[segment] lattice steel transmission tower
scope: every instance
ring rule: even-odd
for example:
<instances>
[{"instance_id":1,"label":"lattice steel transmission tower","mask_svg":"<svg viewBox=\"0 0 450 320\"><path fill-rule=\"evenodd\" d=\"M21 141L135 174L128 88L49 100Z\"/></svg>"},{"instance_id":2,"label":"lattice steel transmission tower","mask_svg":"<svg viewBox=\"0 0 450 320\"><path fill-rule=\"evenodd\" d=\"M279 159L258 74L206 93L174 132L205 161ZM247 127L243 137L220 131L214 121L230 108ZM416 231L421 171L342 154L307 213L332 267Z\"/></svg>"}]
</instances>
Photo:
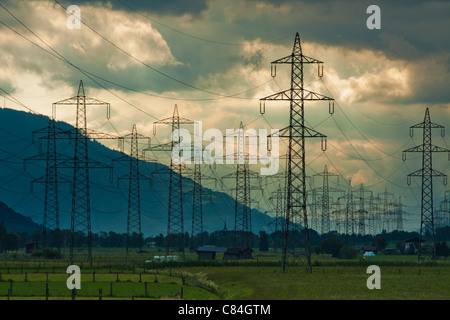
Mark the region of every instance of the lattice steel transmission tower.
<instances>
[{"instance_id":1,"label":"lattice steel transmission tower","mask_svg":"<svg viewBox=\"0 0 450 320\"><path fill-rule=\"evenodd\" d=\"M371 191L369 191L365 189L363 184L361 183L359 190L359 206L357 212L356 210L357 215L357 219L356 219L358 231L357 230L358 234L363 236L366 235L366 229L369 230L369 228L366 228L367 221L369 220L369 213L366 209L366 199L365 194Z\"/></svg>"},{"instance_id":2,"label":"lattice steel transmission tower","mask_svg":"<svg viewBox=\"0 0 450 320\"><path fill-rule=\"evenodd\" d=\"M310 229L314 230L318 232L319 232L319 227L318 229L319 222L318 211L319 203L317 191L319 191L311 185L310 190L311 198L309 219Z\"/></svg>"},{"instance_id":3,"label":"lattice steel transmission tower","mask_svg":"<svg viewBox=\"0 0 450 320\"><path fill-rule=\"evenodd\" d=\"M203 151L199 146L198 148L194 147L192 150L194 153L194 170L190 170L191 175L193 180L193 187L191 192L185 193L192 196L192 215L191 236L190 249L192 253L199 246L204 246L203 211L203 197L208 196L211 202L211 194L204 189L203 184L204 181L213 181L217 184L216 178L204 175L202 172L201 163L202 165L202 159L201 155Z\"/></svg>"},{"instance_id":4,"label":"lattice steel transmission tower","mask_svg":"<svg viewBox=\"0 0 450 320\"><path fill-rule=\"evenodd\" d=\"M322 186L321 190L322 195L321 210L321 228L320 232L323 234L331 232L330 201L330 192L342 192L334 188L329 188L329 177L334 176L339 177L337 174L331 173L328 170L326 164L322 173L315 174L315 176L322 176Z\"/></svg>"},{"instance_id":5,"label":"lattice steel transmission tower","mask_svg":"<svg viewBox=\"0 0 450 320\"><path fill-rule=\"evenodd\" d=\"M57 127L56 129L55 120L50 118L47 127L33 132L33 143L35 143L35 135L44 133L47 140L47 151L43 154L42 149L41 137L39 140L38 155L28 158L24 160L24 169L26 170L26 162L45 161L46 163L46 175L36 179L31 182L33 188L33 183L45 184L44 212L43 219L43 234L42 247L44 248L48 246L47 235L48 230L53 230L55 233L57 247L59 251L61 246L59 219L59 205L58 184L63 183L70 183L71 181L58 174L58 161L71 159L67 156L57 154L56 139Z\"/></svg>"},{"instance_id":6,"label":"lattice steel transmission tower","mask_svg":"<svg viewBox=\"0 0 450 320\"><path fill-rule=\"evenodd\" d=\"M347 191L346 199L346 203L345 228L345 232L347 235L351 235L355 234L354 221L354 210L353 195L353 191L352 187L351 180L349 180L348 193Z\"/></svg>"},{"instance_id":7,"label":"lattice steel transmission tower","mask_svg":"<svg viewBox=\"0 0 450 320\"><path fill-rule=\"evenodd\" d=\"M431 122L430 113L428 108L426 108L424 121L420 123L410 127L410 136L413 136L414 129L423 129L423 141L422 145L416 146L403 151L403 160L406 161L406 153L411 152L417 152L422 154L422 168L408 175L408 184L410 184L411 177L421 177L422 181L421 219L420 228L418 259L421 260L422 255L431 255L432 260L436 258L435 243L435 237L433 197L433 177L444 177L444 185L447 182L445 174L433 169L432 162L432 154L438 152L447 152L450 160L450 150L432 144L432 129L441 129L441 136L444 137L445 133L445 127Z\"/></svg>"},{"instance_id":8,"label":"lattice steel transmission tower","mask_svg":"<svg viewBox=\"0 0 450 320\"><path fill-rule=\"evenodd\" d=\"M191 251L194 251L196 246L194 242L195 242L195 235L199 235L198 244L200 246L204 245L203 228L203 197L204 195L202 183L201 162L197 159L201 159L200 156L201 150L196 149L194 159L194 169L193 176L194 186L192 192L193 201L191 233L191 240L190 247Z\"/></svg>"},{"instance_id":9,"label":"lattice steel transmission tower","mask_svg":"<svg viewBox=\"0 0 450 320\"><path fill-rule=\"evenodd\" d=\"M76 106L76 124L74 132L65 132L58 136L63 139L68 139L60 136L65 135L69 135L69 139L74 139L75 141L73 158L68 160L59 162L58 166L64 168L72 168L73 172L72 187L73 185L72 196L71 225L70 260L72 264L74 260L74 245L76 232L86 233L87 237L87 246L88 250L87 255L89 261L92 265L92 239L91 226L90 197L90 188L89 169L94 168L107 168L111 170L111 167L89 158L88 153L88 140L92 138L89 134L87 127L87 119L86 106L106 106L108 120L110 115L110 104L93 98L86 97L83 82L80 81L77 96L57 102L53 104L53 118L55 118L56 108L59 106Z\"/></svg>"},{"instance_id":10,"label":"lattice steel transmission tower","mask_svg":"<svg viewBox=\"0 0 450 320\"><path fill-rule=\"evenodd\" d=\"M122 143L121 151L125 140L130 140L130 153L112 161L115 162L129 162L129 173L118 178L118 180L128 180L128 201L127 224L126 255L128 256L131 240L133 236L137 235L139 243L139 249L142 249L143 242L143 238L141 218L141 206L140 199L141 201L140 180L146 180L151 182L151 177L145 175L140 172L139 141L143 139L147 141L150 146L151 139L137 133L136 125L133 125L132 132L119 138Z\"/></svg>"},{"instance_id":11,"label":"lattice steel transmission tower","mask_svg":"<svg viewBox=\"0 0 450 320\"><path fill-rule=\"evenodd\" d=\"M249 154L246 149L246 135L244 131L244 127L242 122L240 122L240 128L232 132L227 133L227 136L232 136L236 137L237 143L237 152L232 154L228 154L224 157L228 160L237 159L236 171L222 177L222 179L233 179L235 182L235 213L234 236L234 246L241 245L249 246L249 234L251 231L251 191L257 189L261 189L261 179L258 174L256 174L250 170L248 161L254 156ZM259 184L259 186L252 185L252 181L256 180Z\"/></svg>"},{"instance_id":12,"label":"lattice steel transmission tower","mask_svg":"<svg viewBox=\"0 0 450 320\"><path fill-rule=\"evenodd\" d=\"M382 214L381 219L382 219L381 226L381 231L385 230L386 232L390 232L391 230L390 229L391 223L393 219L393 209L392 209L394 201L394 194L387 191L386 187L384 192L379 194L382 210L381 209Z\"/></svg>"},{"instance_id":13,"label":"lattice steel transmission tower","mask_svg":"<svg viewBox=\"0 0 450 320\"><path fill-rule=\"evenodd\" d=\"M169 254L171 247L176 243L184 261L185 256L184 225L183 202L183 167L181 152L174 152L175 147L180 147L181 141L181 135L180 133L181 125L194 125L195 121L180 117L177 105L175 105L172 117L160 120L153 123L153 134L156 135L156 125L161 124L170 125L172 129L172 138L170 143L152 146L143 150L143 152L150 151L156 151L171 152L169 170L157 170L153 174L169 174L169 190L168 213L167 240L166 254Z\"/></svg>"},{"instance_id":14,"label":"lattice steel transmission tower","mask_svg":"<svg viewBox=\"0 0 450 320\"><path fill-rule=\"evenodd\" d=\"M274 240L274 251L276 251L278 244L277 245L277 240L276 233L281 230L281 231L284 230L284 219L285 205L284 201L286 197L285 196L285 191L281 185L280 183L277 190L277 191L272 192L272 194L269 198L269 200L275 200L275 222L274 220L275 226L274 231L275 235Z\"/></svg>"},{"instance_id":15,"label":"lattice steel transmission tower","mask_svg":"<svg viewBox=\"0 0 450 320\"><path fill-rule=\"evenodd\" d=\"M450 200L448 195L450 192L446 191L445 193L444 200L440 202L439 209L439 218L437 222L435 224L436 228L448 226L450 225Z\"/></svg>"},{"instance_id":16,"label":"lattice steel transmission tower","mask_svg":"<svg viewBox=\"0 0 450 320\"><path fill-rule=\"evenodd\" d=\"M294 222L297 227L300 228L299 222L303 224L303 228L307 271L312 273L311 260L311 254L308 231L307 199L306 186L305 143L306 138L322 138L322 149L325 149L326 136L312 129L305 126L305 120L304 107L305 101L314 101L327 100L331 103L334 99L325 96L308 90L304 89L304 64L318 64L319 68L319 76L322 76L323 68L322 66L323 62L303 55L299 34L296 33L293 49L290 55L272 62L272 76L276 76L276 64L286 64L291 66L291 79L290 88L280 92L261 99L260 113L265 113L265 107L264 102L272 100L282 100L290 102L290 110L289 125L278 133L280 137L289 138L288 149L287 184L287 222L285 230L285 240L283 246L282 267L283 273L285 270L289 235L288 230L290 221Z\"/></svg>"},{"instance_id":17,"label":"lattice steel transmission tower","mask_svg":"<svg viewBox=\"0 0 450 320\"><path fill-rule=\"evenodd\" d=\"M344 195L338 197L336 202L335 203L335 210L332 212L334 216L335 224L335 231L341 234L345 234L346 232L346 208L345 204L346 200L346 195L344 191Z\"/></svg>"},{"instance_id":18,"label":"lattice steel transmission tower","mask_svg":"<svg viewBox=\"0 0 450 320\"><path fill-rule=\"evenodd\" d=\"M398 201L396 204L396 216L395 223L396 227L395 230L398 231L403 231L403 226L404 216L403 205L401 197L399 197Z\"/></svg>"},{"instance_id":19,"label":"lattice steel transmission tower","mask_svg":"<svg viewBox=\"0 0 450 320\"><path fill-rule=\"evenodd\" d=\"M374 235L376 234L376 221L377 217L376 216L377 208L375 198L372 191L370 192L369 203L369 207L367 219L367 230L369 234Z\"/></svg>"}]
</instances>

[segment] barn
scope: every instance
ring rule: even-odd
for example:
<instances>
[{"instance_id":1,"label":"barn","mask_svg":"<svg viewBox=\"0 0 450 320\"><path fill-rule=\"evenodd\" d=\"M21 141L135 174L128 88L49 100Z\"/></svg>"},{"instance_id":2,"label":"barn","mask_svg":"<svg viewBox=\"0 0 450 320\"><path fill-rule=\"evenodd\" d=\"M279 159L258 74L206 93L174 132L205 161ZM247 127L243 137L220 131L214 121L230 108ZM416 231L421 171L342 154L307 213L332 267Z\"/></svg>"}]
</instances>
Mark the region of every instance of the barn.
<instances>
[{"instance_id":1,"label":"barn","mask_svg":"<svg viewBox=\"0 0 450 320\"><path fill-rule=\"evenodd\" d=\"M232 247L234 248L229 248L225 251L223 259L226 260L235 260L248 259L252 259L252 249L248 247Z\"/></svg>"},{"instance_id":2,"label":"barn","mask_svg":"<svg viewBox=\"0 0 450 320\"><path fill-rule=\"evenodd\" d=\"M210 245L208 246L202 246L198 247L197 252L198 256L198 260L215 260L216 256L216 253L220 252L224 252L228 249L224 247L218 247Z\"/></svg>"}]
</instances>

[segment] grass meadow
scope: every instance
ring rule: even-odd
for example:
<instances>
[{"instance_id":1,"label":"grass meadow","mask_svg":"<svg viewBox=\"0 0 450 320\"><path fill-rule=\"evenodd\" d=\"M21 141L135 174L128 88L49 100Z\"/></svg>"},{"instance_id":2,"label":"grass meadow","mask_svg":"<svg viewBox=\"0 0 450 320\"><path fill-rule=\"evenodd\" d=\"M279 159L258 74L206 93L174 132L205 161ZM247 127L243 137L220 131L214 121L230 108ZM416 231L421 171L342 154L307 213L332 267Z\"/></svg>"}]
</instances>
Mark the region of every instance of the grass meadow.
<instances>
[{"instance_id":1,"label":"grass meadow","mask_svg":"<svg viewBox=\"0 0 450 320\"><path fill-rule=\"evenodd\" d=\"M125 259L121 250L95 252L93 265L85 262L74 263L81 267L81 289L77 290L75 300L91 299L161 300L343 300L450 300L450 265L448 261L426 262L417 262L416 256L387 256L379 255L366 260L360 258L349 260L332 259L328 256L312 256L313 273L309 274L303 266L295 265L288 266L285 272L281 273L279 253L254 253L254 259L228 262L224 262L219 254L215 261L198 261L195 254L187 253L185 262L162 263L148 262L155 255L162 255L157 251L144 255L136 255ZM3 257L0 261L0 300L72 300L72 291L66 287L68 261L25 258L19 254L14 257ZM368 289L366 283L371 274L365 273L370 264L378 265L380 269L381 289Z\"/></svg>"}]
</instances>

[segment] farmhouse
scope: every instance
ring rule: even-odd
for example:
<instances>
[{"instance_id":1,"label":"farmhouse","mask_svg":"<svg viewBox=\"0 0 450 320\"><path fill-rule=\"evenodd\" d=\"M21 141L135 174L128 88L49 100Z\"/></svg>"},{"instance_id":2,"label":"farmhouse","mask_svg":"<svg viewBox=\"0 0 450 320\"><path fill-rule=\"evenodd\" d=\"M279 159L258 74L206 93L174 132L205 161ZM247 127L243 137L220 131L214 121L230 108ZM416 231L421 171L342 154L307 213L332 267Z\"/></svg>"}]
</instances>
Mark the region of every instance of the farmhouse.
<instances>
[{"instance_id":1,"label":"farmhouse","mask_svg":"<svg viewBox=\"0 0 450 320\"><path fill-rule=\"evenodd\" d=\"M228 248L224 254L223 260L235 260L248 259L252 259L252 249L248 247L235 247L233 248Z\"/></svg>"},{"instance_id":2,"label":"farmhouse","mask_svg":"<svg viewBox=\"0 0 450 320\"><path fill-rule=\"evenodd\" d=\"M217 251L218 252L224 252L228 249L224 247L218 247L210 245L208 246L202 246L198 247L197 252L198 256L198 260L215 260Z\"/></svg>"}]
</instances>

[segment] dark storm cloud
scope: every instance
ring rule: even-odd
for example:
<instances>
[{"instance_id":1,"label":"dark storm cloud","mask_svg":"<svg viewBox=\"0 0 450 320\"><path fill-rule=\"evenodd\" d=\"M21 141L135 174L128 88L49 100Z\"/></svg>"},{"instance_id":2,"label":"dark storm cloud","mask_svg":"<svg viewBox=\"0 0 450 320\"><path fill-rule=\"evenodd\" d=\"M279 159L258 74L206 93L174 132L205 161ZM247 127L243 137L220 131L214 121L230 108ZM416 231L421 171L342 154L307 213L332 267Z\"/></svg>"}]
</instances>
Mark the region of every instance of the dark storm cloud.
<instances>
[{"instance_id":1,"label":"dark storm cloud","mask_svg":"<svg viewBox=\"0 0 450 320\"><path fill-rule=\"evenodd\" d=\"M450 1L403 0L395 1L380 0L376 1L370 0L327 0L323 1L301 0L246 0L250 3L264 3L279 9L283 6L289 6L292 13L297 19L275 20L273 25L288 27L296 25L301 37L307 41L311 40L329 45L337 45L355 49L368 48L382 51L392 58L411 59L420 59L431 53L450 51L449 31L450 27ZM370 15L366 11L369 6L374 4L379 5L381 12L381 30L369 30L366 26L366 21Z\"/></svg>"},{"instance_id":2,"label":"dark storm cloud","mask_svg":"<svg viewBox=\"0 0 450 320\"><path fill-rule=\"evenodd\" d=\"M61 2L65 5L81 5L85 4L96 5L111 5L113 9L129 11L142 11L155 14L182 15L188 14L193 15L197 15L199 14L208 8L208 0L163 0L165 1L157 0L148 0L144 1L140 0L109 0L95 1L73 0Z\"/></svg>"}]
</instances>

